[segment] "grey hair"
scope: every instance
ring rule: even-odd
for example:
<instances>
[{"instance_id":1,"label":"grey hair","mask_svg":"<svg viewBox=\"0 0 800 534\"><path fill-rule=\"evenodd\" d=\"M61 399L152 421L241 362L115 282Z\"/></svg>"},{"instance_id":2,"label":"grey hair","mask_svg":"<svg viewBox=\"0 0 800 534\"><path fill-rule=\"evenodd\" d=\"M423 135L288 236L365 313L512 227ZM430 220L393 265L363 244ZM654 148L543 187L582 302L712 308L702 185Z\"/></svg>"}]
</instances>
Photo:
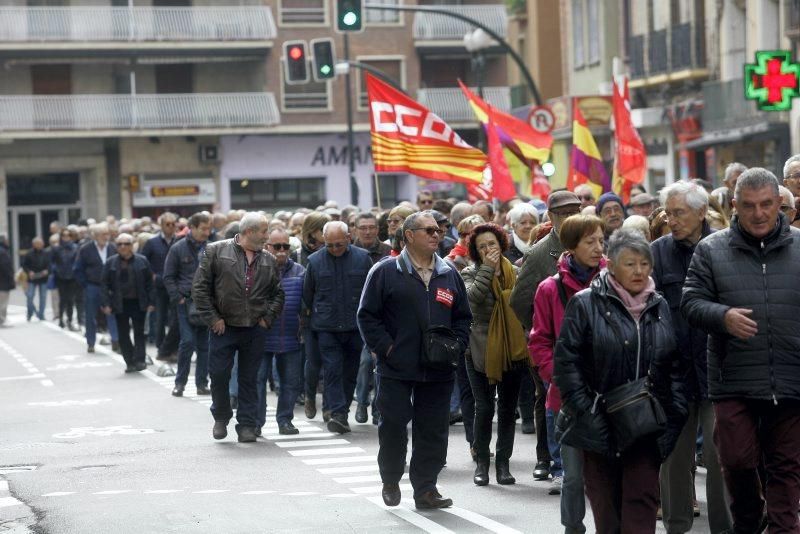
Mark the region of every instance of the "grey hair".
<instances>
[{"instance_id":1,"label":"grey hair","mask_svg":"<svg viewBox=\"0 0 800 534\"><path fill-rule=\"evenodd\" d=\"M783 170L783 177L787 179L789 172L789 168L791 164L800 162L800 154L796 154L787 159L784 165Z\"/></svg>"},{"instance_id":2,"label":"grey hair","mask_svg":"<svg viewBox=\"0 0 800 534\"><path fill-rule=\"evenodd\" d=\"M748 170L746 166L741 163L737 162L732 162L726 166L724 173L724 182L728 182L728 181L732 174L737 173L742 173Z\"/></svg>"},{"instance_id":3,"label":"grey hair","mask_svg":"<svg viewBox=\"0 0 800 534\"><path fill-rule=\"evenodd\" d=\"M261 224L268 223L268 221L264 214L257 212L246 212L239 222L239 233L243 234L250 230L254 228L258 228Z\"/></svg>"},{"instance_id":4,"label":"grey hair","mask_svg":"<svg viewBox=\"0 0 800 534\"><path fill-rule=\"evenodd\" d=\"M530 204L526 203L519 203L510 210L508 214L512 225L516 225L521 219L523 215L528 214L533 215L536 225L539 221L539 215L538 211L535 207Z\"/></svg>"},{"instance_id":5,"label":"grey hair","mask_svg":"<svg viewBox=\"0 0 800 534\"><path fill-rule=\"evenodd\" d=\"M607 254L609 259L616 263L621 253L625 250L629 250L648 259L652 266L654 262L653 255L649 244L644 234L639 230L632 228L620 228L613 233L609 240Z\"/></svg>"},{"instance_id":6,"label":"grey hair","mask_svg":"<svg viewBox=\"0 0 800 534\"><path fill-rule=\"evenodd\" d=\"M668 200L674 197L679 196L684 197L686 204L693 210L698 211L702 209L707 209L709 204L709 196L705 189L693 182L681 180L665 187L660 191L660 201L662 206L666 206Z\"/></svg>"},{"instance_id":7,"label":"grey hair","mask_svg":"<svg viewBox=\"0 0 800 534\"><path fill-rule=\"evenodd\" d=\"M741 193L743 189L755 190L767 187L771 188L775 196L779 196L779 182L776 176L770 171L766 169L758 167L753 167L744 172L739 178L736 185L734 197L738 202L741 197Z\"/></svg>"},{"instance_id":8,"label":"grey hair","mask_svg":"<svg viewBox=\"0 0 800 534\"><path fill-rule=\"evenodd\" d=\"M164 212L158 217L157 221L160 226L165 220L169 220L176 221L178 217L177 216L177 215L171 212L168 211Z\"/></svg>"},{"instance_id":9,"label":"grey hair","mask_svg":"<svg viewBox=\"0 0 800 534\"><path fill-rule=\"evenodd\" d=\"M96 237L98 235L103 232L109 231L109 224L105 223L100 223L92 224L89 229L92 237Z\"/></svg>"},{"instance_id":10,"label":"grey hair","mask_svg":"<svg viewBox=\"0 0 800 534\"><path fill-rule=\"evenodd\" d=\"M783 201L793 208L795 203L794 196L791 190L784 186L779 186L779 193Z\"/></svg>"},{"instance_id":11,"label":"grey hair","mask_svg":"<svg viewBox=\"0 0 800 534\"><path fill-rule=\"evenodd\" d=\"M349 228L346 222L340 221L328 221L323 227L323 237L326 237L331 231L338 230L342 231L345 235L349 235Z\"/></svg>"},{"instance_id":12,"label":"grey hair","mask_svg":"<svg viewBox=\"0 0 800 534\"><path fill-rule=\"evenodd\" d=\"M125 239L129 240L132 245L136 241L131 233L123 232L117 236L115 243L119 243L121 239Z\"/></svg>"},{"instance_id":13,"label":"grey hair","mask_svg":"<svg viewBox=\"0 0 800 534\"><path fill-rule=\"evenodd\" d=\"M416 228L416 223L419 218L423 217L427 217L434 218L433 210L426 210L424 211L420 211L413 213L407 217L404 221L402 227L402 232L404 237L406 232L407 231L412 230Z\"/></svg>"}]
</instances>

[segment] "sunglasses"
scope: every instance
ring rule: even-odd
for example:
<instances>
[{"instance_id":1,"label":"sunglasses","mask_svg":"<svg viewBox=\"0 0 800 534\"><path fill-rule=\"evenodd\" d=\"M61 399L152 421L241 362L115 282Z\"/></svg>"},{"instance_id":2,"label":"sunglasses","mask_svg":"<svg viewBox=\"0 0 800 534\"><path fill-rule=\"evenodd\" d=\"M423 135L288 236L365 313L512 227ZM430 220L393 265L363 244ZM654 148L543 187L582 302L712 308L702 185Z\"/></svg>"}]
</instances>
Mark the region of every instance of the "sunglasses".
<instances>
[{"instance_id":1,"label":"sunglasses","mask_svg":"<svg viewBox=\"0 0 800 534\"><path fill-rule=\"evenodd\" d=\"M129 242L119 242L118 241L117 246L132 246L133 243Z\"/></svg>"},{"instance_id":2,"label":"sunglasses","mask_svg":"<svg viewBox=\"0 0 800 534\"><path fill-rule=\"evenodd\" d=\"M276 250L283 250L287 251L290 250L290 244L286 243L277 243L275 244L269 244L267 245Z\"/></svg>"},{"instance_id":3,"label":"sunglasses","mask_svg":"<svg viewBox=\"0 0 800 534\"><path fill-rule=\"evenodd\" d=\"M440 235L444 233L438 226L436 227L423 227L411 229L414 231L424 231L430 236L436 235Z\"/></svg>"}]
</instances>

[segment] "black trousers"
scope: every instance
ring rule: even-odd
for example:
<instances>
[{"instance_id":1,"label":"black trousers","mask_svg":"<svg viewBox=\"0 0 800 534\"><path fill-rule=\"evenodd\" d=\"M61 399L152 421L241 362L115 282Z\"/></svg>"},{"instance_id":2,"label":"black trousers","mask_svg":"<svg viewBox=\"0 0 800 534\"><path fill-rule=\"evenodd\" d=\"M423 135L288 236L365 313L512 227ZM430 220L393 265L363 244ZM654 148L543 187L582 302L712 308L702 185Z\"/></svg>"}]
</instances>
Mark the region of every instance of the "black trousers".
<instances>
[{"instance_id":1,"label":"black trousers","mask_svg":"<svg viewBox=\"0 0 800 534\"><path fill-rule=\"evenodd\" d=\"M379 375L376 402L381 418L378 427L379 444L378 463L383 483L399 483L404 472L408 441L407 423L412 422L412 454L409 469L409 476L415 498L429 491L436 490L438 476L446 461L449 431L449 404L454 382L420 382L399 380Z\"/></svg>"},{"instance_id":2,"label":"black trousers","mask_svg":"<svg viewBox=\"0 0 800 534\"><path fill-rule=\"evenodd\" d=\"M77 291L79 287L76 281L71 279L58 279L57 277L56 282L57 288L59 292L59 324L63 323L64 317L66 315L67 321L71 323L73 318L73 313L76 303Z\"/></svg>"},{"instance_id":3,"label":"black trousers","mask_svg":"<svg viewBox=\"0 0 800 534\"><path fill-rule=\"evenodd\" d=\"M115 314L116 321L119 335L119 344L122 355L127 365L131 366L137 363L143 363L145 360L146 337L144 331L146 312L141 310L138 299L124 299L122 313ZM133 327L133 345L131 342L130 331L131 323Z\"/></svg>"},{"instance_id":4,"label":"black trousers","mask_svg":"<svg viewBox=\"0 0 800 534\"><path fill-rule=\"evenodd\" d=\"M513 369L503 373L502 381L497 384L490 384L487 376L483 373L476 371L471 360L466 360L466 367L475 400L475 417L473 446L479 459L489 460L489 446L492 434L492 422L495 411L494 399L497 392L497 411L498 417L496 451L496 460L507 460L512 456L516 428L515 413L519 395L521 381L527 372L526 368Z\"/></svg>"},{"instance_id":5,"label":"black trousers","mask_svg":"<svg viewBox=\"0 0 800 534\"><path fill-rule=\"evenodd\" d=\"M537 442L536 446L537 462L551 462L552 458L549 451L546 420L546 397L547 391L541 378L540 377L536 368L531 368L530 373L535 389L534 419L535 423Z\"/></svg>"},{"instance_id":6,"label":"black trousers","mask_svg":"<svg viewBox=\"0 0 800 534\"><path fill-rule=\"evenodd\" d=\"M178 323L176 307L170 303L169 295L163 284L156 284L156 335L155 344L158 349L158 356L165 356L177 352L180 339L180 333Z\"/></svg>"},{"instance_id":7,"label":"black trousers","mask_svg":"<svg viewBox=\"0 0 800 534\"><path fill-rule=\"evenodd\" d=\"M459 388L460 398L460 406L464 424L466 441L472 446L474 434L475 400L469 379L466 367L466 361L469 357L469 349L465 356L459 359L456 377Z\"/></svg>"}]
</instances>

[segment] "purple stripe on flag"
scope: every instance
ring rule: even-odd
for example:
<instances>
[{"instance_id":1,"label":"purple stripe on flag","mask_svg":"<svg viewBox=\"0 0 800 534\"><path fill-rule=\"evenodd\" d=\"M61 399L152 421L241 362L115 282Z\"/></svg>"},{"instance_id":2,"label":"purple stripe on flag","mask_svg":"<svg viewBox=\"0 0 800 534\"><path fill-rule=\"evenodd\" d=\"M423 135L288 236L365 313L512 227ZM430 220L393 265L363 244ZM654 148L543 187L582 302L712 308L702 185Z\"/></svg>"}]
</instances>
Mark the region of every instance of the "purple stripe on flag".
<instances>
[{"instance_id":1,"label":"purple stripe on flag","mask_svg":"<svg viewBox=\"0 0 800 534\"><path fill-rule=\"evenodd\" d=\"M605 168L602 161L593 158L589 156L573 144L571 155L571 167L577 172L587 177L589 181L601 186L604 192L611 190L611 181Z\"/></svg>"}]
</instances>

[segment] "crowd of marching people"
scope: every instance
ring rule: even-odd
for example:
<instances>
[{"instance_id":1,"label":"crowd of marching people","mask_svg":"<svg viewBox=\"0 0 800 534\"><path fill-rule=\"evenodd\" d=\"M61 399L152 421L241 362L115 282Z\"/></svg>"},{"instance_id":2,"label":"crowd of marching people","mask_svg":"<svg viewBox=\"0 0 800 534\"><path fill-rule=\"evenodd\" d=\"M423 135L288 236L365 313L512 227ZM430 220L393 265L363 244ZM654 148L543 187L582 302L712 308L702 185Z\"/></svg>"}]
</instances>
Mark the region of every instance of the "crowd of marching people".
<instances>
[{"instance_id":1,"label":"crowd of marching people","mask_svg":"<svg viewBox=\"0 0 800 534\"><path fill-rule=\"evenodd\" d=\"M653 194L635 187L628 202L611 192L597 195L589 184L551 192L545 200L517 198L504 204L437 199L428 191L386 210L326 205L298 211L198 213L186 218L167 212L152 218L89 220L83 225L50 225L50 235L34 239L15 280L26 288L28 320L44 320L48 291L54 319L64 330L83 331L90 354L99 340L124 356L127 373L147 369L147 344L156 346L155 359L177 365L173 396L183 396L194 356L196 394L212 396L213 438L224 439L235 411L238 441L256 441L266 421L267 391L279 389L276 419L281 434L298 434L292 422L297 404L311 420L320 412L329 432L350 433L350 420L377 425L384 503L395 507L401 500L399 482L405 471L409 422L414 433L409 472L417 508L442 508L453 504L437 490L437 478L446 461L449 426L462 420L477 487L490 484L492 463L497 484L515 484L511 460L519 421L522 435L536 434L535 478L560 499L562 525L567 533L585 532L585 496L589 501L598 533L654 532L658 517L670 534L690 531L698 511L694 480L697 467L705 468L710 532L800 532L800 336L798 332L800 256L800 155L785 163L782 181L765 169L730 163L717 190L703 180L678 181ZM15 279L6 245L0 243L0 323Z\"/></svg>"}]
</instances>

